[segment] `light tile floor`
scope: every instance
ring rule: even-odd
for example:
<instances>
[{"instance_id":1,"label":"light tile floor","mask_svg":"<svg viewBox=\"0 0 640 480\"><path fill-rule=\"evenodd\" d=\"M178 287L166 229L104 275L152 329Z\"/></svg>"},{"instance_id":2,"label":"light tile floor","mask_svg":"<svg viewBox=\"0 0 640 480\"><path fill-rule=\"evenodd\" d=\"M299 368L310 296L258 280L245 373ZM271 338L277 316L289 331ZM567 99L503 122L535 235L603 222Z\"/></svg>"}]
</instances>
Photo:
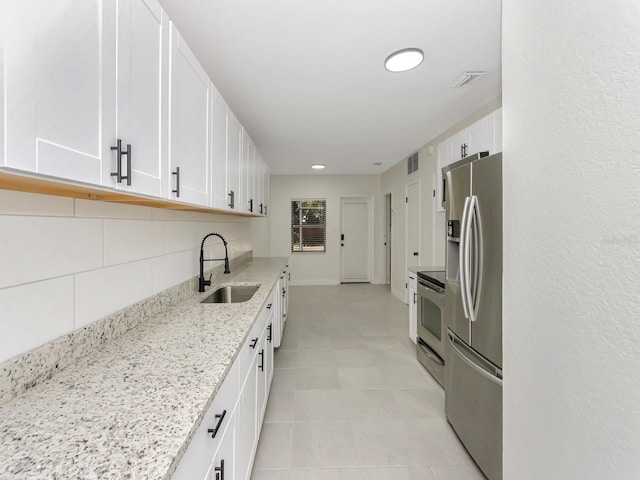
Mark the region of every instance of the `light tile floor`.
<instances>
[{"instance_id":1,"label":"light tile floor","mask_svg":"<svg viewBox=\"0 0 640 480\"><path fill-rule=\"evenodd\" d=\"M444 391L415 359L415 345L408 338L407 307L391 295L388 286L363 284L323 287L291 287L289 312L282 344L275 354L275 373L251 480L484 480L483 476L472 461L444 418Z\"/></svg>"}]
</instances>

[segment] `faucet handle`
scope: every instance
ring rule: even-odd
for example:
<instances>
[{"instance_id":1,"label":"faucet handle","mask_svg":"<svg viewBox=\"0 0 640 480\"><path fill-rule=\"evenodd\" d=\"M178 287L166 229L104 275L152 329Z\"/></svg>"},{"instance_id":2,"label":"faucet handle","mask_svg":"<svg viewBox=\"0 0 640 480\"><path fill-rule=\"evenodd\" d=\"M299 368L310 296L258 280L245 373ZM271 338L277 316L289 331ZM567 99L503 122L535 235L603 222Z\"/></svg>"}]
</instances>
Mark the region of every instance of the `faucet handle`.
<instances>
[{"instance_id":1,"label":"faucet handle","mask_svg":"<svg viewBox=\"0 0 640 480\"><path fill-rule=\"evenodd\" d=\"M208 280L205 281L205 285L209 286L211 285L212 273L211 273Z\"/></svg>"}]
</instances>

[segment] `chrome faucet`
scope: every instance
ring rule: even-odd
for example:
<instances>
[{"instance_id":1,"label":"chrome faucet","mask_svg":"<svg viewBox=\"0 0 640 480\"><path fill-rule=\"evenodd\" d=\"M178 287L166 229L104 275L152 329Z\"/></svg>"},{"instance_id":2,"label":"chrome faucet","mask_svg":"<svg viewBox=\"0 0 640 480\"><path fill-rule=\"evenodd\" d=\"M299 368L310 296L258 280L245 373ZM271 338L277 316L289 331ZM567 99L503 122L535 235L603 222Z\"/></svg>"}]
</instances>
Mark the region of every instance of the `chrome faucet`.
<instances>
[{"instance_id":1,"label":"chrome faucet","mask_svg":"<svg viewBox=\"0 0 640 480\"><path fill-rule=\"evenodd\" d=\"M212 275L210 275L209 279L205 281L204 274L204 261L213 261L224 260L224 274L229 274L230 272L228 254L227 243L223 236L217 233L208 233L203 239L201 244L199 261L200 261L199 290L197 291L201 292L205 292L205 286L211 286L211 279ZM222 241L224 245L225 249L225 255L224 259L220 258L212 259L205 259L203 251L204 245L205 240L211 236L218 236Z\"/></svg>"}]
</instances>

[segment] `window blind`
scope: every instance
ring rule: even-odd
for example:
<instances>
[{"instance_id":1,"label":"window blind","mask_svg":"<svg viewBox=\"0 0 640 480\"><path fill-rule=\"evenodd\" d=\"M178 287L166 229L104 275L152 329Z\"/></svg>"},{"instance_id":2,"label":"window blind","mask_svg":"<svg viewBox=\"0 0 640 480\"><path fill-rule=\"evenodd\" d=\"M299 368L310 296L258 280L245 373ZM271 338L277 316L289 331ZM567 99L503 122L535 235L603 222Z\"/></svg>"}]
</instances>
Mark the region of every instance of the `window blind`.
<instances>
[{"instance_id":1,"label":"window blind","mask_svg":"<svg viewBox=\"0 0 640 480\"><path fill-rule=\"evenodd\" d=\"M312 200L291 200L291 252L326 252L326 200L318 199Z\"/></svg>"}]
</instances>

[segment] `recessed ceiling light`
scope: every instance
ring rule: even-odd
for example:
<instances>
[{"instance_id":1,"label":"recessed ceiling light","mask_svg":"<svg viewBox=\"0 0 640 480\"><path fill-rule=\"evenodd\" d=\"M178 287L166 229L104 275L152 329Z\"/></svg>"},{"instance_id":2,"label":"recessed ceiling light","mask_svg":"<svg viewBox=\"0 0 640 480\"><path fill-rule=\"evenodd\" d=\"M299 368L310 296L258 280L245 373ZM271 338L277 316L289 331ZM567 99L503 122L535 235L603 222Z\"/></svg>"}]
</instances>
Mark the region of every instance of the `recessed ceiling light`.
<instances>
[{"instance_id":1,"label":"recessed ceiling light","mask_svg":"<svg viewBox=\"0 0 640 480\"><path fill-rule=\"evenodd\" d=\"M312 167L314 169L318 169L318 170L326 168L324 164L313 164Z\"/></svg>"},{"instance_id":2,"label":"recessed ceiling light","mask_svg":"<svg viewBox=\"0 0 640 480\"><path fill-rule=\"evenodd\" d=\"M388 56L385 61L385 68L391 72L402 72L410 70L416 67L422 63L424 56L423 51L417 48L407 48L395 52Z\"/></svg>"}]
</instances>

